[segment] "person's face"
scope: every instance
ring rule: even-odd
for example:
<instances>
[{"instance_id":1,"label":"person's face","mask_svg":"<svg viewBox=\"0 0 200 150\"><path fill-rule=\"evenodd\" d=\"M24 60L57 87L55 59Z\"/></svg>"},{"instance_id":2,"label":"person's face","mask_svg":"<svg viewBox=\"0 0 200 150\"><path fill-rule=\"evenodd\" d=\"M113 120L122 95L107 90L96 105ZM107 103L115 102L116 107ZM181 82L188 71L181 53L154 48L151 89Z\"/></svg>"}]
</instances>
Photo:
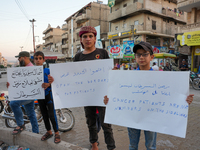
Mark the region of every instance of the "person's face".
<instances>
[{"instance_id":1,"label":"person's face","mask_svg":"<svg viewBox=\"0 0 200 150\"><path fill-rule=\"evenodd\" d=\"M185 62L187 61L182 61L183 64L187 63Z\"/></svg>"},{"instance_id":2,"label":"person's face","mask_svg":"<svg viewBox=\"0 0 200 150\"><path fill-rule=\"evenodd\" d=\"M135 56L136 58L136 62L140 65L138 66L149 67L150 65L150 61L152 61L154 57L154 55L150 55L150 52L148 51L143 50L145 49L138 49L136 52Z\"/></svg>"},{"instance_id":3,"label":"person's face","mask_svg":"<svg viewBox=\"0 0 200 150\"><path fill-rule=\"evenodd\" d=\"M166 66L169 66L169 63L166 63Z\"/></svg>"},{"instance_id":4,"label":"person's face","mask_svg":"<svg viewBox=\"0 0 200 150\"><path fill-rule=\"evenodd\" d=\"M42 66L45 61L42 56L38 55L39 56L34 56L34 63L38 66Z\"/></svg>"},{"instance_id":5,"label":"person's face","mask_svg":"<svg viewBox=\"0 0 200 150\"><path fill-rule=\"evenodd\" d=\"M95 46L96 38L93 33L87 33L83 34L81 38L80 39L80 40L84 46L85 49L88 48L94 47Z\"/></svg>"},{"instance_id":6,"label":"person's face","mask_svg":"<svg viewBox=\"0 0 200 150\"><path fill-rule=\"evenodd\" d=\"M25 66L25 61L26 57L19 57L18 59L20 66Z\"/></svg>"}]
</instances>

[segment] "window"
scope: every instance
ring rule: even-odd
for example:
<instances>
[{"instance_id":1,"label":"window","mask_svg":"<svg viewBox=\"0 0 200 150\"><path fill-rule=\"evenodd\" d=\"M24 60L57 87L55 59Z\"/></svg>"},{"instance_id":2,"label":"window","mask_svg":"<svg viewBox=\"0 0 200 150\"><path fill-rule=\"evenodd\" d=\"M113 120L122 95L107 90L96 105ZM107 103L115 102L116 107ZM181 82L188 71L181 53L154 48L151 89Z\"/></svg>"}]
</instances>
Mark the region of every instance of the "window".
<instances>
[{"instance_id":1,"label":"window","mask_svg":"<svg viewBox=\"0 0 200 150\"><path fill-rule=\"evenodd\" d=\"M152 29L155 30L156 30L156 21L153 21L152 19Z\"/></svg>"},{"instance_id":2,"label":"window","mask_svg":"<svg viewBox=\"0 0 200 150\"><path fill-rule=\"evenodd\" d=\"M133 4L134 3L138 2L138 0L133 0Z\"/></svg>"},{"instance_id":3,"label":"window","mask_svg":"<svg viewBox=\"0 0 200 150\"><path fill-rule=\"evenodd\" d=\"M115 30L119 30L119 27L117 26L116 25Z\"/></svg>"},{"instance_id":4,"label":"window","mask_svg":"<svg viewBox=\"0 0 200 150\"><path fill-rule=\"evenodd\" d=\"M127 7L127 3L123 5L123 7Z\"/></svg>"},{"instance_id":5,"label":"window","mask_svg":"<svg viewBox=\"0 0 200 150\"><path fill-rule=\"evenodd\" d=\"M122 28L126 28L127 27L127 23L123 23L123 24Z\"/></svg>"},{"instance_id":6,"label":"window","mask_svg":"<svg viewBox=\"0 0 200 150\"><path fill-rule=\"evenodd\" d=\"M137 20L138 21L134 21L134 25L139 25L139 21Z\"/></svg>"},{"instance_id":7,"label":"window","mask_svg":"<svg viewBox=\"0 0 200 150\"><path fill-rule=\"evenodd\" d=\"M177 25L177 22L174 22L175 25Z\"/></svg>"}]
</instances>

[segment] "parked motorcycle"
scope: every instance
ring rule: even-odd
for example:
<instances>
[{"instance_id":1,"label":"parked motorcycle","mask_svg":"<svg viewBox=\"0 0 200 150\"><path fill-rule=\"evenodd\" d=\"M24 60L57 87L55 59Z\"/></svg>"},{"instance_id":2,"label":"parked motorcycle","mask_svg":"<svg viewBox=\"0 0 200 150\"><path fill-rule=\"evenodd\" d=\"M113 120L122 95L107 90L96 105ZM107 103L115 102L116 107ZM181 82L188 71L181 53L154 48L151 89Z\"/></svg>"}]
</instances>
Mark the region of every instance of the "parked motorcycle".
<instances>
[{"instance_id":1,"label":"parked motorcycle","mask_svg":"<svg viewBox=\"0 0 200 150\"><path fill-rule=\"evenodd\" d=\"M4 93L0 93L0 113L3 111L5 103L6 98Z\"/></svg>"},{"instance_id":2,"label":"parked motorcycle","mask_svg":"<svg viewBox=\"0 0 200 150\"><path fill-rule=\"evenodd\" d=\"M66 108L62 109L58 109L57 108L56 113L59 129L57 130L64 132L71 130L74 126L75 122L74 114L73 116L72 111ZM4 114L2 116L3 119L5 119L5 123L6 127L10 128L14 128L17 127L16 121L13 113L10 106L9 105L10 102L7 97L6 102L6 104L3 110L4 110ZM42 120L42 115L37 101L35 101L35 111L39 126L41 124ZM25 110L23 106L21 106L22 111L24 115L24 123L26 124L31 122L26 114Z\"/></svg>"},{"instance_id":3,"label":"parked motorcycle","mask_svg":"<svg viewBox=\"0 0 200 150\"><path fill-rule=\"evenodd\" d=\"M190 83L195 90L200 90L200 74L196 74L195 72L190 71Z\"/></svg>"}]
</instances>

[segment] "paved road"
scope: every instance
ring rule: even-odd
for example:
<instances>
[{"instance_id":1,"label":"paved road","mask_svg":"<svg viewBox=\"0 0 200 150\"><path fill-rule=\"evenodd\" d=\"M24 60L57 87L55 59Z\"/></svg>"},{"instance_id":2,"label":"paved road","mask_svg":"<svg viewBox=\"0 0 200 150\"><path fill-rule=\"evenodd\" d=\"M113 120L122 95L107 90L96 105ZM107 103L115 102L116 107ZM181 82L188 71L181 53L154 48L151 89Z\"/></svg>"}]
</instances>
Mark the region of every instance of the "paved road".
<instances>
[{"instance_id":1,"label":"paved road","mask_svg":"<svg viewBox=\"0 0 200 150\"><path fill-rule=\"evenodd\" d=\"M157 141L157 150L200 150L200 91L197 91L190 88L190 93L195 95L193 103L190 105L189 112L188 122L187 133L186 138L180 138L173 136L161 134L158 134ZM62 140L67 142L72 143L85 148L89 148L88 133L88 129L85 122L86 122L84 114L83 106L78 108L73 108L71 109L75 117L75 124L74 128L70 131L65 133L61 132L61 136ZM127 130L125 127L121 127L119 126L113 125L114 138L115 138L117 148L115 149L118 150L128 150L128 146L129 142ZM103 134L102 129L99 134L99 140L100 144L99 146L99 150L106 150L106 146L104 142ZM5 91L6 89L6 78L4 74L2 79L1 77L0 80L0 91ZM143 131L140 139L139 150L145 150L144 141L145 143ZM44 126L42 122L42 125L40 125L40 134L44 134L45 132ZM4 120L0 120L0 126L4 126ZM27 125L27 130L31 131L31 125Z\"/></svg>"}]
</instances>

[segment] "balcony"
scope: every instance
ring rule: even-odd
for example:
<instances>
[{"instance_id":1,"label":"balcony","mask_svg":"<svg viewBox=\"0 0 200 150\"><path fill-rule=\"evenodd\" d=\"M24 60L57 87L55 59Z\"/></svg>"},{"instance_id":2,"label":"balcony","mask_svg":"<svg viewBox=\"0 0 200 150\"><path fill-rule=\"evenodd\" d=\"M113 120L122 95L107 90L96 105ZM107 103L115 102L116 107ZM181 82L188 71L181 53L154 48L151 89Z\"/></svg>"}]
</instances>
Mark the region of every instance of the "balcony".
<instances>
[{"instance_id":1,"label":"balcony","mask_svg":"<svg viewBox=\"0 0 200 150\"><path fill-rule=\"evenodd\" d=\"M62 29L63 30L67 31L68 29L68 24L63 24Z\"/></svg>"},{"instance_id":2,"label":"balcony","mask_svg":"<svg viewBox=\"0 0 200 150\"><path fill-rule=\"evenodd\" d=\"M82 26L78 27L76 29L76 33L79 33Z\"/></svg>"},{"instance_id":3,"label":"balcony","mask_svg":"<svg viewBox=\"0 0 200 150\"><path fill-rule=\"evenodd\" d=\"M200 30L200 22L192 24L190 24L182 26L180 28L181 31L179 32L185 32L198 31Z\"/></svg>"},{"instance_id":4,"label":"balcony","mask_svg":"<svg viewBox=\"0 0 200 150\"><path fill-rule=\"evenodd\" d=\"M76 17L76 23L80 23L79 24L87 21L89 18L86 17L86 14L81 14L83 15L78 15L80 16Z\"/></svg>"},{"instance_id":5,"label":"balcony","mask_svg":"<svg viewBox=\"0 0 200 150\"><path fill-rule=\"evenodd\" d=\"M176 15L178 14L173 11L171 11L167 9L162 9L162 14L166 15L168 17L174 18L175 19L184 21L185 19L184 20L184 15L180 14Z\"/></svg>"},{"instance_id":6,"label":"balcony","mask_svg":"<svg viewBox=\"0 0 200 150\"><path fill-rule=\"evenodd\" d=\"M190 12L192 8L196 8L195 7L199 9L200 9L200 0L178 0L178 4L177 5L178 9L179 9L186 12Z\"/></svg>"},{"instance_id":7,"label":"balcony","mask_svg":"<svg viewBox=\"0 0 200 150\"><path fill-rule=\"evenodd\" d=\"M49 39L51 40L45 40L44 46L50 45L53 44L53 39Z\"/></svg>"},{"instance_id":8,"label":"balcony","mask_svg":"<svg viewBox=\"0 0 200 150\"><path fill-rule=\"evenodd\" d=\"M76 41L76 45L80 45L81 44L80 39L77 39Z\"/></svg>"},{"instance_id":9,"label":"balcony","mask_svg":"<svg viewBox=\"0 0 200 150\"><path fill-rule=\"evenodd\" d=\"M68 44L67 43L63 45L62 44L62 49L64 49L68 48Z\"/></svg>"},{"instance_id":10,"label":"balcony","mask_svg":"<svg viewBox=\"0 0 200 150\"><path fill-rule=\"evenodd\" d=\"M64 32L66 33L62 34L62 39L67 39L68 37L68 32Z\"/></svg>"},{"instance_id":11,"label":"balcony","mask_svg":"<svg viewBox=\"0 0 200 150\"><path fill-rule=\"evenodd\" d=\"M120 19L120 18L125 17L133 14L139 10L143 8L143 4L139 2L138 2L131 4L124 8L121 8L117 9L108 15L108 20L109 22Z\"/></svg>"},{"instance_id":12,"label":"balcony","mask_svg":"<svg viewBox=\"0 0 200 150\"><path fill-rule=\"evenodd\" d=\"M52 36L53 36L53 32L52 31L50 32L46 34L45 33L45 37L43 37L43 41L44 40Z\"/></svg>"}]
</instances>

